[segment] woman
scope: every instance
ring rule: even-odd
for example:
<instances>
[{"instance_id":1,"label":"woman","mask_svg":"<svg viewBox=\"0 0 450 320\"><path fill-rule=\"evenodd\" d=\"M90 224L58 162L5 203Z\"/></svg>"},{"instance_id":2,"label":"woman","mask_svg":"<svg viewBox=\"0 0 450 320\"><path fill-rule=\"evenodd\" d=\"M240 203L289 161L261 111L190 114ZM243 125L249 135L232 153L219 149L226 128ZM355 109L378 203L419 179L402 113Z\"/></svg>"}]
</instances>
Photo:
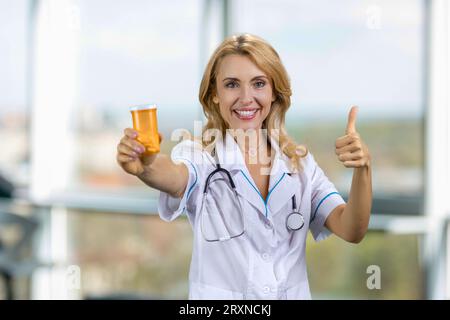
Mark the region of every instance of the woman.
<instances>
[{"instance_id":1,"label":"woman","mask_svg":"<svg viewBox=\"0 0 450 320\"><path fill-rule=\"evenodd\" d=\"M191 299L310 299L305 257L306 233L310 229L316 242L333 233L347 241L358 244L367 232L371 207L371 168L369 150L355 130L356 108L351 109L345 136L336 139L336 153L345 166L355 169L348 203L345 202L306 149L295 144L285 131L285 114L290 105L291 90L288 76L277 53L267 42L256 36L245 34L229 37L214 52L205 70L200 88L199 96L207 121L200 141L186 140L175 146L170 157L163 154L143 155L144 148L136 139L137 133L128 128L118 147L117 161L125 171L136 176L148 185L161 191L158 209L162 220L171 221L186 211L194 232L194 244L189 278Z\"/></svg>"}]
</instances>

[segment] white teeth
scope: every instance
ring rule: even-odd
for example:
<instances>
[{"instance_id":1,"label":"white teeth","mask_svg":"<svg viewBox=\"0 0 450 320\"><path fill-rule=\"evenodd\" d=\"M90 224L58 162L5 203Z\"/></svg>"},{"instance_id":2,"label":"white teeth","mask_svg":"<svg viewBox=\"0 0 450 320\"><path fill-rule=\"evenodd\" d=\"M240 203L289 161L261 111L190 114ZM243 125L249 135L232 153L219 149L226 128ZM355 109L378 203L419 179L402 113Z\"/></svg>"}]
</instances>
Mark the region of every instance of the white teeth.
<instances>
[{"instance_id":1,"label":"white teeth","mask_svg":"<svg viewBox=\"0 0 450 320\"><path fill-rule=\"evenodd\" d=\"M235 110L240 116L245 117L249 117L254 115L258 110L250 111L241 111Z\"/></svg>"}]
</instances>

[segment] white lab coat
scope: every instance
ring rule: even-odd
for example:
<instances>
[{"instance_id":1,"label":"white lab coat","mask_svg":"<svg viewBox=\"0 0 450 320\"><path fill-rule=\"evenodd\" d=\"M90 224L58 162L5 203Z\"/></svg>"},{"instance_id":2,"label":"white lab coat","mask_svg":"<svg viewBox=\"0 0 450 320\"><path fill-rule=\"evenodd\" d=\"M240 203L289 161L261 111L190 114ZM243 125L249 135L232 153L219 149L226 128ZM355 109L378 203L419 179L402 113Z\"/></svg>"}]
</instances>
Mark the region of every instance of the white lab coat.
<instances>
[{"instance_id":1,"label":"white lab coat","mask_svg":"<svg viewBox=\"0 0 450 320\"><path fill-rule=\"evenodd\" d=\"M185 211L194 232L193 249L189 278L189 299L311 299L307 275L305 255L305 247L308 228L317 242L325 238L330 234L324 225L325 220L334 208L345 202L317 164L310 152L302 161L304 171L298 174L289 175L288 157L280 152L278 145L272 140L271 145L276 154L270 177L269 190L266 203L263 199L246 167L244 159L237 144L228 132L224 143L220 139L216 144L217 154L223 168L229 171L236 185L237 191L241 197L246 226L245 235L223 242L206 242L202 234L199 221L202 196L207 177L214 169L214 158L204 150L198 142L187 140L183 141L174 147L171 154L172 160L184 162L189 170L189 180L183 198L178 200L161 191L158 206L159 216L166 221L172 221ZM286 228L286 216L292 212L292 197L295 192L297 207L304 217L306 225L298 231L292 232Z\"/></svg>"}]
</instances>

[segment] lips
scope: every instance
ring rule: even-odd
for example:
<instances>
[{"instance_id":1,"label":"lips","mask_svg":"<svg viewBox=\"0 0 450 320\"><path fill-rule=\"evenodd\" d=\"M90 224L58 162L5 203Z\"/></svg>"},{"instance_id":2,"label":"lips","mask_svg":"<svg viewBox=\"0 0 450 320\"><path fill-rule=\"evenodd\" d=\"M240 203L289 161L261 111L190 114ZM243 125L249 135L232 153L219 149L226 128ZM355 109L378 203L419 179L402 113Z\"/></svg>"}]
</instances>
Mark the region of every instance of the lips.
<instances>
[{"instance_id":1,"label":"lips","mask_svg":"<svg viewBox=\"0 0 450 320\"><path fill-rule=\"evenodd\" d=\"M233 112L239 119L244 120L250 120L254 118L257 113L260 109L256 108L243 108L241 109L237 109L233 110Z\"/></svg>"}]
</instances>

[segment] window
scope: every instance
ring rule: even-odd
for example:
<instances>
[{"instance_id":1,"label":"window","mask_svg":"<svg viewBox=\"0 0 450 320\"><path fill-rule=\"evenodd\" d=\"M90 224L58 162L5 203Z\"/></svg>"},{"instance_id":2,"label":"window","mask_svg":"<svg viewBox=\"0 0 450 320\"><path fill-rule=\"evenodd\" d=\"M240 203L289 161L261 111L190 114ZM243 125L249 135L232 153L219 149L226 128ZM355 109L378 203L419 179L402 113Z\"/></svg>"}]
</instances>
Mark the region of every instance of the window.
<instances>
[{"instance_id":1,"label":"window","mask_svg":"<svg viewBox=\"0 0 450 320\"><path fill-rule=\"evenodd\" d=\"M288 132L300 143L306 144L324 170L339 190L348 191L351 184L352 170L345 168L334 155L334 140L345 134L348 113L353 103L361 107L357 120L357 129L370 149L373 160L373 189L375 197L423 197L423 145L424 69L423 62L425 21L423 1L358 1L354 0L340 1L276 1L262 0L257 2L245 0L232 2L231 33L247 32L256 34L268 40L279 53L291 78L293 92L292 103L286 119ZM384 207L375 202L374 211L378 212Z\"/></svg>"},{"instance_id":2,"label":"window","mask_svg":"<svg viewBox=\"0 0 450 320\"><path fill-rule=\"evenodd\" d=\"M419 252L423 239L422 235L414 234L390 234L371 231L366 236L362 242L357 245L350 244L334 236L321 243L314 243L311 237L308 237L307 248L307 262L310 288L313 299L425 299L424 282L424 267L420 260Z\"/></svg>"},{"instance_id":3,"label":"window","mask_svg":"<svg viewBox=\"0 0 450 320\"><path fill-rule=\"evenodd\" d=\"M177 128L187 128L192 130L194 121L200 116L197 100L200 70L199 37L201 9L199 1L138 1L131 4L127 1L79 1L78 6L80 17L80 55L79 94L74 122L76 127L74 177L70 188L97 188L120 189L131 194L141 191L149 192L149 188L143 185L138 179L123 172L116 163L116 147L126 127L132 127L131 115L128 109L132 105L154 103L158 105L158 126L165 139L162 144L162 152L168 153L178 141L170 141L172 131Z\"/></svg>"},{"instance_id":4,"label":"window","mask_svg":"<svg viewBox=\"0 0 450 320\"><path fill-rule=\"evenodd\" d=\"M183 298L182 294L187 295L188 263L191 253L191 231L185 218L172 224L165 224L155 214L158 191L150 189L136 178L123 172L116 162L116 148L125 128L133 126L129 106L150 103L158 104L158 126L165 139L161 147L162 152L169 154L176 141L170 141L173 129L182 128L191 129L200 112L197 101L200 71L200 34L202 2L198 0L173 2L157 1L136 1L131 4L127 1L44 1L40 1L37 10L37 37L45 40L37 41L37 66L41 71L36 74L37 92L36 114L40 115L38 149L34 194L36 199L53 204L62 198L62 208L51 208L45 225L53 228L42 235L41 247L50 249L42 253L44 259L62 262L47 274L43 272L35 277L36 298L60 297L68 294L57 279L66 275L66 269L73 265L81 269L81 297L86 298L118 292L141 293L146 296ZM53 135L46 117L50 110L55 111L60 119L57 148L48 142ZM107 208L101 208L102 199L95 191L105 191ZM146 215L136 215L136 207ZM120 213L114 207L117 200ZM72 206L86 210L68 209ZM159 231L148 233L153 227ZM183 232L188 241L183 241ZM93 234L96 241L90 241Z\"/></svg>"},{"instance_id":5,"label":"window","mask_svg":"<svg viewBox=\"0 0 450 320\"><path fill-rule=\"evenodd\" d=\"M180 218L173 222L169 223L163 221L157 216L120 214L116 213L101 213L71 210L67 216L67 223L71 226L68 236L70 247L67 259L68 265L75 265L79 267L81 278L81 298L94 298L115 296L124 298L131 297L187 299L189 266L192 249L192 231L190 226L184 218Z\"/></svg>"},{"instance_id":6,"label":"window","mask_svg":"<svg viewBox=\"0 0 450 320\"><path fill-rule=\"evenodd\" d=\"M0 1L0 20L2 24L0 31L0 52L2 52L2 59L0 59L0 68L2 74L0 78L0 140L1 144L0 173L12 182L19 186L26 186L29 182L29 145L28 141L29 125L27 98L27 58L28 14L28 1Z\"/></svg>"},{"instance_id":7,"label":"window","mask_svg":"<svg viewBox=\"0 0 450 320\"><path fill-rule=\"evenodd\" d=\"M79 1L50 2L42 0L38 4L55 8L61 24L69 21L69 31L59 28L53 44L58 47L64 32L71 32L70 63L37 60L53 66L51 82L39 77L36 84L59 82L57 65L67 65L74 74L64 72L63 86L71 86L72 97L66 100L63 112L67 136L60 138L74 156L54 172L55 179L47 180L47 161L39 161L41 176L35 190L47 189L44 195L53 196L53 189L81 190L89 199L62 205L64 214L53 208L47 225L56 236L44 234L44 248L61 254L59 263L79 266L81 273L81 297L105 296L112 293L139 294L145 297L186 298L189 262L191 256L192 230L184 217L168 224L155 215L156 205L147 206L148 202L135 201L137 195L156 200L157 193L120 169L115 161L116 147L124 128L132 126L128 106L152 102L158 104L159 129L165 137L161 151L168 154L177 141L170 141L170 135L175 128L192 129L194 120L200 119L202 114L197 95L209 38L217 37L221 20L212 14L222 13L232 32L250 32L261 36L270 42L280 54L291 78L294 96L287 120L288 131L298 142L306 144L339 190L348 191L351 183L352 170L344 168L334 155L334 140L344 134L350 104L360 105L357 128L370 148L374 163L373 173L375 197L390 196L396 204L374 205L374 212L395 213L401 196L422 198L423 188L423 56L423 1L348 1L336 3L332 1L233 1L230 11L214 2L196 0L171 2L157 1ZM396 235L371 232L361 245L353 247L334 237L317 246L308 242L308 267L313 297L386 298L422 298L422 267L419 263L417 243L422 235ZM111 198L118 193L126 205L116 210L100 208L101 199L89 190L107 189ZM382 291L369 291L366 286L367 266L380 265L382 276ZM0 11L4 21L17 24L20 19L13 19L11 4L6 11ZM11 93L24 90L22 105L25 111L25 75L20 76L24 87L8 87ZM0 98L0 121L6 120L3 105L16 105ZM352 272L361 272L349 282L346 267L350 260ZM400 206L406 214L416 213L418 206ZM117 211L134 213L137 207L148 215L116 213ZM40 103L39 115L46 115L45 103ZM7 160L8 155L0 159L7 165L21 163ZM402 254L402 260L391 258L395 254ZM22 60L21 54L13 54L16 61ZM412 273L402 273L407 264ZM44 153L43 160L56 158ZM387 279L392 279L392 286L388 291ZM2 143L5 136L1 125L0 132ZM40 139L39 149L45 145L45 139ZM42 96L46 96L46 90L40 90ZM205 43L200 43L202 33ZM7 77L12 77L10 67ZM52 108L58 110L57 102Z\"/></svg>"},{"instance_id":8,"label":"window","mask_svg":"<svg viewBox=\"0 0 450 320\"><path fill-rule=\"evenodd\" d=\"M230 33L253 33L265 39L278 51L291 79L293 94L291 107L287 114L286 123L288 132L296 141L307 145L326 174L344 196L348 196L354 170L345 168L335 155L335 139L344 135L350 105L355 104L361 108L355 126L369 147L373 161L373 213L398 214L410 215L420 213L424 189L424 135L423 124L424 120L425 82L424 58L425 44L425 4L422 0L376 1L298 1L240 0L232 2L229 20ZM334 237L315 245L309 238L307 245L308 274L313 298L388 299L421 299L425 294L423 288L423 267L420 262L419 247L423 235L378 233L373 231L367 234L363 242L354 246ZM367 268L372 265L379 266L381 273L381 290L369 290L366 285L368 276Z\"/></svg>"}]
</instances>

